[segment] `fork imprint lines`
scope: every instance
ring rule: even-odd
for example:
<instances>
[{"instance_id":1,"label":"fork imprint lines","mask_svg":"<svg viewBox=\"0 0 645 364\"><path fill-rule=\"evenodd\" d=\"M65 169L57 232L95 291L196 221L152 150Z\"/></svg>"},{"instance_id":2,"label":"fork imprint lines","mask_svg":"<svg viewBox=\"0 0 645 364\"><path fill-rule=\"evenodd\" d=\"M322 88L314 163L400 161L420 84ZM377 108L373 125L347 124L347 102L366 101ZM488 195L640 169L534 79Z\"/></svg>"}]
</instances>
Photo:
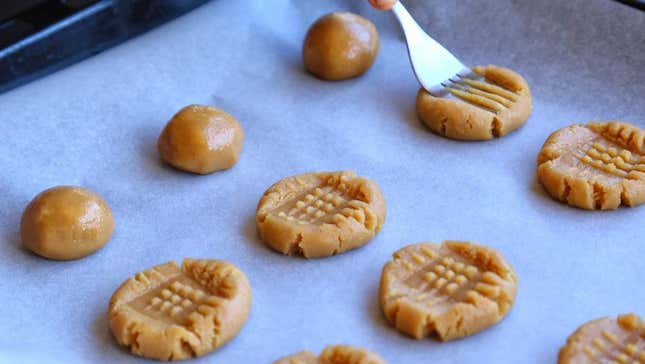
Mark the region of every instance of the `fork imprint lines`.
<instances>
[{"instance_id":1,"label":"fork imprint lines","mask_svg":"<svg viewBox=\"0 0 645 364\"><path fill-rule=\"evenodd\" d=\"M515 101L517 101L519 95L513 92L496 85L486 82L476 80L460 76L458 79L449 79L450 83L442 83L443 86L454 96L460 99L473 104L482 108L489 112L498 113L505 109L510 108Z\"/></svg>"},{"instance_id":2,"label":"fork imprint lines","mask_svg":"<svg viewBox=\"0 0 645 364\"><path fill-rule=\"evenodd\" d=\"M644 358L645 360L645 351L639 352L638 343L624 343L619 341L615 333L613 333L608 330L603 330L600 336L594 338L582 348L583 352L591 359L597 362L604 362L607 360L612 360L612 362L623 363L641 363Z\"/></svg>"},{"instance_id":3,"label":"fork imprint lines","mask_svg":"<svg viewBox=\"0 0 645 364\"><path fill-rule=\"evenodd\" d=\"M154 312L174 318L180 314L186 312L190 313L196 309L208 295L203 290L194 288L188 285L183 284L176 279L174 282L165 284L163 289L156 295L150 299L149 303L143 310Z\"/></svg>"},{"instance_id":4,"label":"fork imprint lines","mask_svg":"<svg viewBox=\"0 0 645 364\"><path fill-rule=\"evenodd\" d=\"M478 300L484 298L496 304L501 310L502 300L502 287L504 280L496 274L490 271L482 270L473 264L463 261L457 256L446 255L441 256L427 248L425 252L423 248L418 252L414 252L409 255L394 258L408 275L401 279L411 291L413 298L419 302L423 303L429 308L451 300L456 304L460 302L475 305Z\"/></svg>"},{"instance_id":5,"label":"fork imprint lines","mask_svg":"<svg viewBox=\"0 0 645 364\"><path fill-rule=\"evenodd\" d=\"M597 169L623 178L636 179L640 179L640 174L645 173L645 163L641 163L645 158L635 158L631 152L625 149L618 150L612 147L607 148L598 143L594 143L580 160L584 163L592 166Z\"/></svg>"}]
</instances>

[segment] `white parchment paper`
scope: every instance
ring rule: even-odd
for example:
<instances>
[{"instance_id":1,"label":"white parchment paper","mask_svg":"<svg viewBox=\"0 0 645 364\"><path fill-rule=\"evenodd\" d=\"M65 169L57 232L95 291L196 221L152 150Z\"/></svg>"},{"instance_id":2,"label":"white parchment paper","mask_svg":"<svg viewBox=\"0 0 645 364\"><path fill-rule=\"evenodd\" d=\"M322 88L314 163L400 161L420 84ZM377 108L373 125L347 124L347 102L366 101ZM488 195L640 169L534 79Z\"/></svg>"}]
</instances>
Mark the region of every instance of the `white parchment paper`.
<instances>
[{"instance_id":1,"label":"white parchment paper","mask_svg":"<svg viewBox=\"0 0 645 364\"><path fill-rule=\"evenodd\" d=\"M247 273L253 289L253 308L245 327L231 343L194 363L266 363L304 348L319 351L329 343L347 343L375 350L391 363L554 363L560 346L577 326L596 317L632 312L644 315L645 207L605 212L581 211L553 201L535 180L535 158L545 138L554 130L577 121L620 119L645 127L645 13L608 0L404 1L426 30L468 64L500 64L519 71L531 83L535 110L525 126L502 139L486 142L456 142L436 136L421 125L413 108L418 85L410 68L400 30L392 15L372 10L364 0L217 0L131 41L57 73L0 96L0 363L87 362L96 363L143 362L118 346L109 332L105 313L113 290L134 272L168 261L191 257L219 258L231 261ZM407 339L388 326L376 301L381 268L393 251L411 242L469 239L498 248L516 269L520 282L516 303L509 316L498 325L472 337L448 343ZM366 247L331 258L311 261L275 254L258 241L254 221L255 206L262 192L281 177L310 171L353 169L379 183L389 204L384 230ZM20 247L19 218L28 201L44 189L61 184L83 185L102 195L113 209L117 226L114 237L100 252L78 261L58 262L41 259ZM189 175L164 166L159 160L155 142L166 121L180 108L191 103L213 104L235 115L244 127L246 139L240 161L233 169L207 176ZM307 75L301 67L301 43L308 26L318 17L335 9L357 12L376 22L381 38L381 51L372 69L363 77L343 82L324 82Z\"/></svg>"}]
</instances>

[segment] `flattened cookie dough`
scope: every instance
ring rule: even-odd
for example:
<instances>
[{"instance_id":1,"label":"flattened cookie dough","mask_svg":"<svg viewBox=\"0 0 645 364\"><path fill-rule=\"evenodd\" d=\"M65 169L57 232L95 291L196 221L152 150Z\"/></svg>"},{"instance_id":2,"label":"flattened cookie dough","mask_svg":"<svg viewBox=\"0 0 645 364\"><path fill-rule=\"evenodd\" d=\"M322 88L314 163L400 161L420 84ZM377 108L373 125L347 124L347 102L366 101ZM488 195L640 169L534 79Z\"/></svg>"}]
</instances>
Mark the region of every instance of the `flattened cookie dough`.
<instances>
[{"instance_id":1,"label":"flattened cookie dough","mask_svg":"<svg viewBox=\"0 0 645 364\"><path fill-rule=\"evenodd\" d=\"M277 360L272 364L386 364L385 360L379 356L365 349L344 345L330 345L324 349L320 356L317 356L313 353L309 351L303 351Z\"/></svg>"},{"instance_id":2,"label":"flattened cookie dough","mask_svg":"<svg viewBox=\"0 0 645 364\"><path fill-rule=\"evenodd\" d=\"M559 352L558 364L582 364L605 363L619 363L640 364L645 363L645 322L638 316L634 314L619 315L616 320L607 317L591 321L583 325L569 337L566 344Z\"/></svg>"},{"instance_id":3,"label":"flattened cookie dough","mask_svg":"<svg viewBox=\"0 0 645 364\"><path fill-rule=\"evenodd\" d=\"M121 285L112 296L109 306L109 322L112 333L120 344L129 347L134 354L157 360L181 360L203 355L214 350L229 341L240 331L248 316L251 305L251 290L245 274L231 264L220 260L194 259L186 259L179 268L175 262L169 262L136 274Z\"/></svg>"},{"instance_id":4,"label":"flattened cookie dough","mask_svg":"<svg viewBox=\"0 0 645 364\"><path fill-rule=\"evenodd\" d=\"M474 334L493 325L502 319L513 305L517 290L517 278L512 268L500 254L491 248L468 242L454 241L446 241L441 244L421 243L407 246L394 253L393 259L384 266L381 278L380 291L380 303L386 318L401 332L418 340L434 333L442 342Z\"/></svg>"},{"instance_id":5,"label":"flattened cookie dough","mask_svg":"<svg viewBox=\"0 0 645 364\"><path fill-rule=\"evenodd\" d=\"M572 125L554 132L545 142L537 158L538 168L537 173L539 181L554 198L574 206L586 209L614 209L622 205L633 206L645 203L645 131L633 125L617 121L609 121Z\"/></svg>"},{"instance_id":6,"label":"flattened cookie dough","mask_svg":"<svg viewBox=\"0 0 645 364\"><path fill-rule=\"evenodd\" d=\"M284 254L293 255L302 255L308 258L325 257L357 248L367 243L382 227L386 213L386 206L384 198L378 186L367 178L360 177L350 170L340 172L323 172L303 174L286 178L276 183L265 192L258 204L256 216L257 229L262 240L273 249Z\"/></svg>"},{"instance_id":7,"label":"flattened cookie dough","mask_svg":"<svg viewBox=\"0 0 645 364\"><path fill-rule=\"evenodd\" d=\"M361 75L371 67L378 53L380 45L377 29L372 22L365 18L349 12L334 12L321 17L310 27L305 38L303 46L303 61L306 69L316 77L327 80L343 80Z\"/></svg>"},{"instance_id":8,"label":"flattened cookie dough","mask_svg":"<svg viewBox=\"0 0 645 364\"><path fill-rule=\"evenodd\" d=\"M236 163L243 144L243 130L238 121L231 115L218 108L201 105L191 105L182 109L174 115L164 128L157 142L159 152L163 160L170 165L178 169L198 174L207 174L232 167Z\"/></svg>"},{"instance_id":9,"label":"flattened cookie dough","mask_svg":"<svg viewBox=\"0 0 645 364\"><path fill-rule=\"evenodd\" d=\"M475 79L454 77L453 83L449 83L447 89L453 97L435 97L422 88L418 91L416 103L419 117L433 132L449 138L463 140L486 140L503 136L523 125L531 113L532 105L530 89L523 77L509 69L490 65L472 67L473 72L484 79Z\"/></svg>"},{"instance_id":10,"label":"flattened cookie dough","mask_svg":"<svg viewBox=\"0 0 645 364\"><path fill-rule=\"evenodd\" d=\"M23 245L35 253L44 257L57 260L68 260L81 258L93 253L105 245L110 239L115 227L113 215L106 201L93 192L80 187L70 186L58 186L46 190L37 195L24 210L21 220L21 237Z\"/></svg>"}]
</instances>

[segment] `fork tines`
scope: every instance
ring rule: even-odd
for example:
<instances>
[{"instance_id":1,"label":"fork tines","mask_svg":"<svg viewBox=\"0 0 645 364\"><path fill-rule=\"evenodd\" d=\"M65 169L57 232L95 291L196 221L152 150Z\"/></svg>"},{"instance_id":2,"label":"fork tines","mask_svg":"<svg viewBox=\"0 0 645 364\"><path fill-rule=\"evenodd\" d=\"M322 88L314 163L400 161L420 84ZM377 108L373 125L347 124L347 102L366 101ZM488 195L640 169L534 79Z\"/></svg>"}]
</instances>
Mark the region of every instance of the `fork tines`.
<instances>
[{"instance_id":1,"label":"fork tines","mask_svg":"<svg viewBox=\"0 0 645 364\"><path fill-rule=\"evenodd\" d=\"M513 102L517 101L519 95L514 92L497 85L487 82L459 75L455 79L451 78L447 82L441 83L450 94L462 100L484 109L489 112L498 113L505 109L510 108Z\"/></svg>"}]
</instances>

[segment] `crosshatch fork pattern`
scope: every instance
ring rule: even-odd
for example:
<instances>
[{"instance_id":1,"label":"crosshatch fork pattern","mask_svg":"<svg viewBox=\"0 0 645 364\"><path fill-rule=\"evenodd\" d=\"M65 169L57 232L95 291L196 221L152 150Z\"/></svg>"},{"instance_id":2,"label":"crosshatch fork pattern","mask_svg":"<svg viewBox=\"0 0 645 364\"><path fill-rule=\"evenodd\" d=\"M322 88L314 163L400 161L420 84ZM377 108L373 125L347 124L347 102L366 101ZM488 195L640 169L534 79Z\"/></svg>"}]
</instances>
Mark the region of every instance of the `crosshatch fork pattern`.
<instances>
[{"instance_id":1,"label":"crosshatch fork pattern","mask_svg":"<svg viewBox=\"0 0 645 364\"><path fill-rule=\"evenodd\" d=\"M470 304L474 304L479 296L483 296L500 305L499 297L501 293L501 289L499 285L503 280L499 275L489 271L483 271L476 266L467 262L455 254L448 255L440 254L427 247L422 247L419 253L395 257L395 262L399 263L407 272L404 282L415 292L414 299L425 304L430 308L444 302L462 302ZM391 292L396 296L396 292Z\"/></svg>"},{"instance_id":2,"label":"crosshatch fork pattern","mask_svg":"<svg viewBox=\"0 0 645 364\"><path fill-rule=\"evenodd\" d=\"M145 307L145 310L155 313L159 313L164 314L170 317L175 317L181 313L189 313L197 308L209 295L203 291L184 284L178 281L174 281L161 290L158 295L156 295L150 299L148 306Z\"/></svg>"},{"instance_id":3,"label":"crosshatch fork pattern","mask_svg":"<svg viewBox=\"0 0 645 364\"><path fill-rule=\"evenodd\" d=\"M428 336L435 336L442 341L452 340L477 333L497 323L506 316L514 302L517 291L517 278L512 268L500 254L491 248L471 242L461 241L444 241L440 244L424 242L406 246L393 254L393 260L385 264L381 277L380 292L381 307L387 319L397 330L417 339L421 339Z\"/></svg>"},{"instance_id":4,"label":"crosshatch fork pattern","mask_svg":"<svg viewBox=\"0 0 645 364\"><path fill-rule=\"evenodd\" d=\"M606 147L598 143L594 143L587 151L585 155L580 160L584 163L589 165L601 171L615 175L619 177L631 179L643 179L642 175L632 172L638 172L645 173L645 157L641 157L632 154L629 150L620 148Z\"/></svg>"},{"instance_id":5,"label":"crosshatch fork pattern","mask_svg":"<svg viewBox=\"0 0 645 364\"><path fill-rule=\"evenodd\" d=\"M642 347L643 341L636 343L628 343L630 344L621 343L616 335L608 330L602 330L601 335L592 339L590 343L583 348L584 353L594 362L603 363L609 360L613 363L628 364L641 364L645 363L645 348Z\"/></svg>"},{"instance_id":6,"label":"crosshatch fork pattern","mask_svg":"<svg viewBox=\"0 0 645 364\"><path fill-rule=\"evenodd\" d=\"M183 325L193 321L200 320L210 315L216 314L225 299L217 296L229 296L230 287L226 279L216 279L220 277L230 277L229 267L211 262L197 261L189 268L198 274L193 278L182 273L166 281L146 295L142 296L127 304L129 306L145 315L177 324ZM153 280L165 280L161 274L153 268L135 275L135 280L149 286ZM210 281L218 287L211 287L203 284ZM218 288L215 295L208 292L211 288ZM196 285L203 285L202 289ZM221 273L225 270L225 275ZM192 284L188 281L196 282Z\"/></svg>"},{"instance_id":7,"label":"crosshatch fork pattern","mask_svg":"<svg viewBox=\"0 0 645 364\"><path fill-rule=\"evenodd\" d=\"M582 326L567 340L567 344L560 352L560 357L569 359L568 363L579 354L591 363L645 364L645 324L636 314L625 314L618 316L615 320L607 317L592 321Z\"/></svg>"},{"instance_id":8,"label":"crosshatch fork pattern","mask_svg":"<svg viewBox=\"0 0 645 364\"><path fill-rule=\"evenodd\" d=\"M330 177L323 185L314 188L300 197L284 206L282 211L278 212L278 216L302 224L314 224L331 222L335 224L349 218L354 219L364 225L370 211L364 211L369 208L366 204L361 201L354 198L356 192L348 184L348 178L344 175Z\"/></svg>"}]
</instances>

